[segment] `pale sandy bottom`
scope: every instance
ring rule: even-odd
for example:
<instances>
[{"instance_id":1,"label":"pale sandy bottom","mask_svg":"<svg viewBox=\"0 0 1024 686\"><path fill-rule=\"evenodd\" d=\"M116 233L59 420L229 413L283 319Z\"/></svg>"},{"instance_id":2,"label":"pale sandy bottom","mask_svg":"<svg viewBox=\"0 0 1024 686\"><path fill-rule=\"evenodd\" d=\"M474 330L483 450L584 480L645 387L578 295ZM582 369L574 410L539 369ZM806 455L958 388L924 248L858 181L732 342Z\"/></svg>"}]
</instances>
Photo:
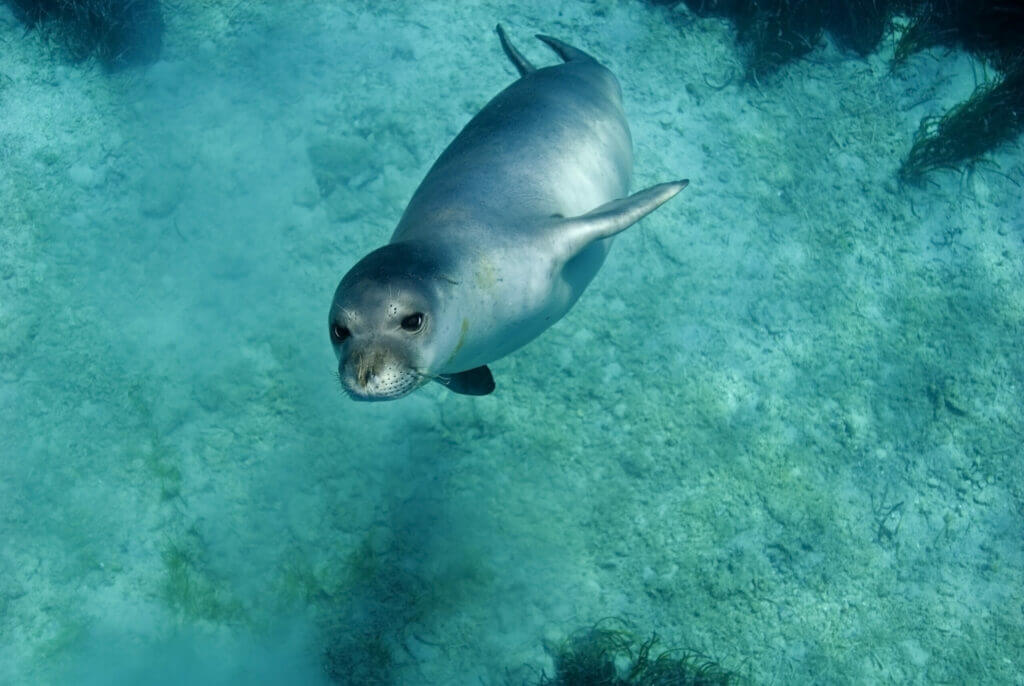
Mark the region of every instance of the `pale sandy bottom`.
<instances>
[{"instance_id":1,"label":"pale sandy bottom","mask_svg":"<svg viewBox=\"0 0 1024 686\"><path fill-rule=\"evenodd\" d=\"M935 51L889 73L890 43L866 60L826 47L758 84L743 84L730 25L631 2L550 3L320 2L223 2L168 2L165 59L147 70L107 75L95 64L74 65L0 11L0 683L325 684L327 666L338 682L490 685L552 669L543 645L609 615L624 618L638 634L706 652L759 683L1024 683L1024 515L1022 322L1024 318L1024 160L1018 143L969 174L941 173L924 189L898 189L893 174L920 119L966 96L983 70L966 55ZM353 404L339 391L325 326L336 280L359 256L385 241L419 179L461 125L514 77L492 30L498 19L538 64L555 60L531 35L546 32L590 50L620 77L636 144L636 188L685 175L691 188L617 241L606 267L571 314L532 345L492 366L499 390L485 399L458 397L432 386L397 404Z\"/></svg>"}]
</instances>

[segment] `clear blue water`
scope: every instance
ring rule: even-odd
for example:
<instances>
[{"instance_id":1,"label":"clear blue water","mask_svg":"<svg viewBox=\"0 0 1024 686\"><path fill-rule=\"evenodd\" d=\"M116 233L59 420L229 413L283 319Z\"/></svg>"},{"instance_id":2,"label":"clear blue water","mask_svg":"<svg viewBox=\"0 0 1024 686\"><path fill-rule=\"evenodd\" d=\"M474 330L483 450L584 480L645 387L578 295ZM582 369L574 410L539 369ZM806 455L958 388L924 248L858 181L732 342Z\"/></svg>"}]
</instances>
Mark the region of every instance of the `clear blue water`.
<instances>
[{"instance_id":1,"label":"clear blue water","mask_svg":"<svg viewBox=\"0 0 1024 686\"><path fill-rule=\"evenodd\" d=\"M499 684L553 668L546 646L606 616L622 617L637 634L703 651L757 683L1024 683L1024 408L1024 199L1024 155L1017 141L968 174L939 174L924 189L897 188L893 175L922 116L937 113L969 94L982 69L966 54L933 50L890 74L891 42L863 60L825 46L756 86L729 79L740 67L730 25L631 2L431 2L166 2L163 58L148 68L106 73L93 60L73 65L43 33L29 33L0 5L0 684ZM398 403L355 404L340 392L324 323L334 286L355 260L386 240L422 174L469 117L515 77L492 30L503 20L521 49L540 65L554 59L531 35L539 30L585 47L619 75L635 141L635 188L685 175L691 188L618 239L605 268L570 315L525 349L492 365L499 389L484 399L454 396L435 384Z\"/></svg>"}]
</instances>

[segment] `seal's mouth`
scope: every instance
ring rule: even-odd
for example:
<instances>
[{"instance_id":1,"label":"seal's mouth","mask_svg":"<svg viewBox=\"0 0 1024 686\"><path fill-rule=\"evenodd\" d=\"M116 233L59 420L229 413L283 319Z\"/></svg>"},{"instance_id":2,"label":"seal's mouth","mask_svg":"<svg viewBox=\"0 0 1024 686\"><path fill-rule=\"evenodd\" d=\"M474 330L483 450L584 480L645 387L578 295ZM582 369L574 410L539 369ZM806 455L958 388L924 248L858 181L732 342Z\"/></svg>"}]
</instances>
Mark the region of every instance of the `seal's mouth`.
<instances>
[{"instance_id":1,"label":"seal's mouth","mask_svg":"<svg viewBox=\"0 0 1024 686\"><path fill-rule=\"evenodd\" d=\"M378 387L371 386L363 387L354 386L343 380L342 385L347 395L354 400L367 402L395 400L407 395L417 388L419 384L413 379L413 383L404 383L397 385Z\"/></svg>"},{"instance_id":2,"label":"seal's mouth","mask_svg":"<svg viewBox=\"0 0 1024 686\"><path fill-rule=\"evenodd\" d=\"M359 401L381 401L398 399L410 393L429 379L424 375L382 350L356 352L340 362L338 373L342 387L350 398Z\"/></svg>"}]
</instances>

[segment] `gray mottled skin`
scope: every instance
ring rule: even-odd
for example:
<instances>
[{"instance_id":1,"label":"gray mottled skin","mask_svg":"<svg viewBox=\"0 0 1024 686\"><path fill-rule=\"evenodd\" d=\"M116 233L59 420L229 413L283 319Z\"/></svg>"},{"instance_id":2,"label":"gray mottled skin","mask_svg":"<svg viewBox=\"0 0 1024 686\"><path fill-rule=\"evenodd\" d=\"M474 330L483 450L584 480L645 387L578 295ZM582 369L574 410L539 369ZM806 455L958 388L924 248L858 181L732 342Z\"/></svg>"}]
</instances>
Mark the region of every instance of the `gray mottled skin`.
<instances>
[{"instance_id":1,"label":"gray mottled skin","mask_svg":"<svg viewBox=\"0 0 1024 686\"><path fill-rule=\"evenodd\" d=\"M341 380L348 394L357 399L388 399L402 396L430 379L442 380L499 359L533 339L569 311L603 263L614 235L674 195L687 183L664 184L627 199L632 169L632 147L618 83L610 71L584 53L544 37L568 62L536 70L523 59L523 76L495 97L473 118L437 160L411 199L388 245L368 255L345 276L337 290L330 314L331 327L344 327L348 336L335 342ZM404 331L399 322L412 313L425 314L421 331Z\"/></svg>"}]
</instances>

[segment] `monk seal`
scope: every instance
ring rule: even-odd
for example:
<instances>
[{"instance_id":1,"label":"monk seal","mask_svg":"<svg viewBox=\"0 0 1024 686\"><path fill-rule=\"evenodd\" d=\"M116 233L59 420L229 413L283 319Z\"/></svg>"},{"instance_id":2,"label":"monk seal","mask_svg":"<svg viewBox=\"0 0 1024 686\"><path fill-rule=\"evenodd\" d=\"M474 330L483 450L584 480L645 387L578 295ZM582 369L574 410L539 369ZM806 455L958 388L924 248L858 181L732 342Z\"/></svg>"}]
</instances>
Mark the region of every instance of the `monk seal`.
<instances>
[{"instance_id":1,"label":"monk seal","mask_svg":"<svg viewBox=\"0 0 1024 686\"><path fill-rule=\"evenodd\" d=\"M622 106L620 86L611 72L588 54L549 36L537 36L561 58L562 64L538 69L515 48L500 25L496 27L502 47L520 77L490 101L443 151L415 192L388 243L360 260L339 282L329 313L329 335L339 363L338 374L345 391L356 400L394 400L433 380L460 394L486 395L496 387L488 364L523 346L567 314L602 265L614 237L681 191L689 180L666 182L628 196L632 167L632 139Z\"/></svg>"}]
</instances>

